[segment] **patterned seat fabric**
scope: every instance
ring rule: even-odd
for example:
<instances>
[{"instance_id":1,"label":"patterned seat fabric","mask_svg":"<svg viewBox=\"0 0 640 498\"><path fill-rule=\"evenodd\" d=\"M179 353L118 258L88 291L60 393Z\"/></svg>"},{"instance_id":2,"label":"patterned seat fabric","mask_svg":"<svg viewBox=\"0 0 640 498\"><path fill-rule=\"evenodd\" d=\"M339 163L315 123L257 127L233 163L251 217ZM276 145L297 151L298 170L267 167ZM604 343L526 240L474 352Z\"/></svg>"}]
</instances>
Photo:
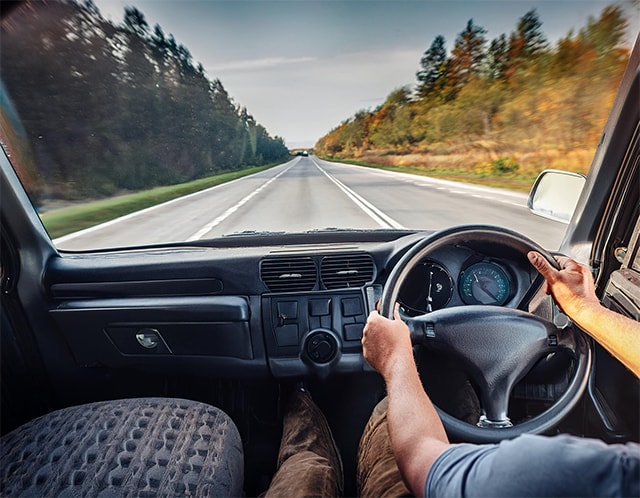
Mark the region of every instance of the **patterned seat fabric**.
<instances>
[{"instance_id":1,"label":"patterned seat fabric","mask_svg":"<svg viewBox=\"0 0 640 498\"><path fill-rule=\"evenodd\" d=\"M164 496L241 496L243 492L243 451L240 437L233 421L222 411L209 405L188 400L161 398L141 398L93 403L59 410L33 420L0 438L0 496L80 496L103 497Z\"/></svg>"}]
</instances>

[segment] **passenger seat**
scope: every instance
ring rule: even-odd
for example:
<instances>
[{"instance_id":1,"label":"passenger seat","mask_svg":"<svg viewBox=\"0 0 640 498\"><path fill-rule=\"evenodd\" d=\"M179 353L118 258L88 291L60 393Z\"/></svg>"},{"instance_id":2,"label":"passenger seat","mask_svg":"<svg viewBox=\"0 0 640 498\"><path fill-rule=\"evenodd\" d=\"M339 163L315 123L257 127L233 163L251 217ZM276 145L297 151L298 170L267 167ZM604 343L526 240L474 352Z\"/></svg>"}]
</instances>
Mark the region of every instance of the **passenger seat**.
<instances>
[{"instance_id":1,"label":"passenger seat","mask_svg":"<svg viewBox=\"0 0 640 498\"><path fill-rule=\"evenodd\" d=\"M229 416L219 409L200 402L168 398L141 398L99 402L62 409L35 419L0 438L0 496L79 496L102 497L148 496L243 496L243 447L237 428Z\"/></svg>"}]
</instances>

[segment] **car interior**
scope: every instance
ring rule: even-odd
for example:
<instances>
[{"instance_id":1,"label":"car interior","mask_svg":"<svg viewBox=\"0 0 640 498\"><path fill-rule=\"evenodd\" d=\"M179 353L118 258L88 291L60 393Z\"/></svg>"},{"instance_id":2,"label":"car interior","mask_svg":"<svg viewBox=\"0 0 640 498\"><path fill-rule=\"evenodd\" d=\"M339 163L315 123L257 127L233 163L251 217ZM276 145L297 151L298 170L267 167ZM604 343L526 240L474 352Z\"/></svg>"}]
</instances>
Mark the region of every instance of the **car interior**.
<instances>
[{"instance_id":1,"label":"car interior","mask_svg":"<svg viewBox=\"0 0 640 498\"><path fill-rule=\"evenodd\" d=\"M554 254L517 232L492 225L455 226L444 230L339 230L309 233L249 234L225 238L91 251L60 251L52 242L13 167L11 154L4 148L0 156L1 386L1 478L3 496L77 492L95 496L154 495L161 488L168 494L197 494L208 481L208 496L257 496L266 490L275 471L282 428L282 400L288 390L302 382L325 415L341 452L347 497L356 495L355 471L358 442L373 407L386 395L383 380L363 359L360 338L369 313L377 309L391 317L396 302L411 329L417 367L452 441L494 442L528 432L549 434L568 433L615 442L640 441L640 384L635 376L564 316L545 291L544 282L525 255L534 248L552 261ZM636 45L560 251L593 267L599 297L605 306L640 321L640 48ZM175 473L167 480L161 469Z\"/></svg>"}]
</instances>

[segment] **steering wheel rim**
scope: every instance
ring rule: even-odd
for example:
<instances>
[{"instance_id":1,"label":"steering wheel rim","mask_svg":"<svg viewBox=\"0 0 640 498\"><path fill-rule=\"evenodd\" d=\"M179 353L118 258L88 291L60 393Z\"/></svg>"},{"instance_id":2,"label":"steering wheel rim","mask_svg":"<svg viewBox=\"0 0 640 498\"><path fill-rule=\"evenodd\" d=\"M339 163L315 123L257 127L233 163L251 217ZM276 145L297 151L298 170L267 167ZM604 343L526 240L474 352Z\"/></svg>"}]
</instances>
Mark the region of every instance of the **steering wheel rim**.
<instances>
[{"instance_id":1,"label":"steering wheel rim","mask_svg":"<svg viewBox=\"0 0 640 498\"><path fill-rule=\"evenodd\" d=\"M508 427L498 422L489 422L485 428L470 424L457 419L440 408L435 406L449 436L457 440L479 443L495 442L515 437L524 433L545 433L558 425L576 405L586 388L591 369L592 359L591 342L576 327L560 330L548 321L530 313L510 308L471 305L443 309L417 317L405 319L412 332L413 344L442 344L442 338L448 334L447 327L461 327L463 322L474 321L474 325L484 330L492 342L498 335L490 330L501 327L494 324L493 320L513 319L519 331L526 328L529 339L521 339L513 335L508 336L510 341L522 341L524 356L532 355L527 364L516 366L524 372L512 374L508 370L518 363L517 356L502 348L511 361L510 365L497 373L497 377L486 380L487 389L493 389L495 383L504 385L506 399L497 403L508 403L511 388L533 367L533 360L552 350L545 350L543 333L550 344L550 337L559 338L558 345L574 354L574 372L566 390L554 404L542 413L517 425ZM440 247L482 241L497 243L525 256L531 249L538 252L558 270L560 266L550 253L533 241L519 233L499 227L484 225L468 225L446 229L427 236L410 249L393 268L383 289L380 304L380 314L393 319L395 306L401 286L411 270L432 252ZM450 349L469 347L461 344L459 332L456 338L444 341ZM493 365L487 358L476 360L488 369L493 369ZM482 392L490 405L494 403ZM485 376L484 372L479 372L481 378ZM476 353L465 351L472 356ZM436 334L436 322L439 328ZM502 379L504 375L511 378ZM473 347L478 345L477 339Z\"/></svg>"}]
</instances>

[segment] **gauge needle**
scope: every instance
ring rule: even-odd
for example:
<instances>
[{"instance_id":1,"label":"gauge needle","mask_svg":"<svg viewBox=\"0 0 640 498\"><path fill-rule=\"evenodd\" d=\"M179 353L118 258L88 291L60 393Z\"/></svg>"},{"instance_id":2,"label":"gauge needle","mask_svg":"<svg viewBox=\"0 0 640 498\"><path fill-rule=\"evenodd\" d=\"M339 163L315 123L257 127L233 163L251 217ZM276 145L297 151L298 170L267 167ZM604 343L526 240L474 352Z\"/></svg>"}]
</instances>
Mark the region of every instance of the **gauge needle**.
<instances>
[{"instance_id":1,"label":"gauge needle","mask_svg":"<svg viewBox=\"0 0 640 498\"><path fill-rule=\"evenodd\" d=\"M476 274L474 274L474 278L480 289L481 290L487 295L497 302L498 301L497 296L495 296L488 288L487 290L486 284L484 280L480 280Z\"/></svg>"},{"instance_id":2,"label":"gauge needle","mask_svg":"<svg viewBox=\"0 0 640 498\"><path fill-rule=\"evenodd\" d=\"M427 299L427 310L425 311L429 312L433 311L432 308L432 284L433 272L429 272L429 283Z\"/></svg>"}]
</instances>

